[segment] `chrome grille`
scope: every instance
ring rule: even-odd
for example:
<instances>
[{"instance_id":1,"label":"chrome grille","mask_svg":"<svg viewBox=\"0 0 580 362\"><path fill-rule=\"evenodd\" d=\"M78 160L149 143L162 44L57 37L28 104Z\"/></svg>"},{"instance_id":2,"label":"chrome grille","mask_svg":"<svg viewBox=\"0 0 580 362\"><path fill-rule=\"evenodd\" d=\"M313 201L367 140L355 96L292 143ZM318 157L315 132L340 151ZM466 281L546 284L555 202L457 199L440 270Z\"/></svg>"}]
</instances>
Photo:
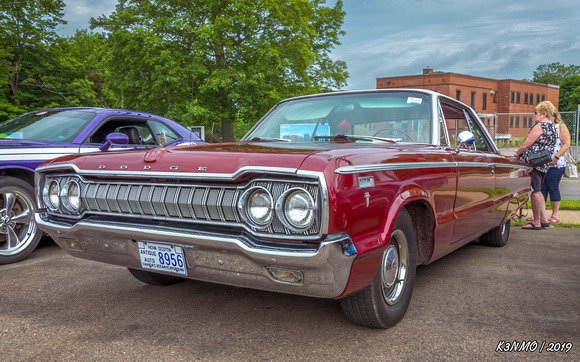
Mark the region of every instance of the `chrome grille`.
<instances>
[{"instance_id":1,"label":"chrome grille","mask_svg":"<svg viewBox=\"0 0 580 362\"><path fill-rule=\"evenodd\" d=\"M156 220L237 226L241 226L258 235L267 236L276 235L313 237L321 232L320 215L311 227L303 231L289 230L276 216L267 228L259 229L245 223L238 209L238 201L245 190L257 186L267 188L275 199L291 188L298 187L306 189L313 197L316 203L320 204L321 192L318 180L300 180L260 179L242 184L228 183L223 185L185 184L151 184L124 182L110 182L86 180L81 176L71 175L50 175L46 180L57 180L62 186L72 178L77 180L81 188L82 207L77 216L62 208L57 212L51 213L71 217L79 218L85 215L99 215L143 218Z\"/></svg>"}]
</instances>

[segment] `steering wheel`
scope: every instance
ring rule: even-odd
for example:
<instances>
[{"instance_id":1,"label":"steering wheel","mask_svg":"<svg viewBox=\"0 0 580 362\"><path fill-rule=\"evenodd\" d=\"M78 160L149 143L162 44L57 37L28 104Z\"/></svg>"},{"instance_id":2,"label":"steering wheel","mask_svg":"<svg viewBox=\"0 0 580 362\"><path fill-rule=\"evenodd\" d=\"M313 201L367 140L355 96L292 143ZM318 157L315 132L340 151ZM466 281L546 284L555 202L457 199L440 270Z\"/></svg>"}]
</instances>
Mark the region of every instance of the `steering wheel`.
<instances>
[{"instance_id":1,"label":"steering wheel","mask_svg":"<svg viewBox=\"0 0 580 362\"><path fill-rule=\"evenodd\" d=\"M381 133L385 131L388 131L392 130L397 131L401 133L403 137L407 137L410 141L411 142L415 142L415 141L412 136L411 136L406 132L400 129L396 128L385 128L376 132L373 136L375 137Z\"/></svg>"}]
</instances>

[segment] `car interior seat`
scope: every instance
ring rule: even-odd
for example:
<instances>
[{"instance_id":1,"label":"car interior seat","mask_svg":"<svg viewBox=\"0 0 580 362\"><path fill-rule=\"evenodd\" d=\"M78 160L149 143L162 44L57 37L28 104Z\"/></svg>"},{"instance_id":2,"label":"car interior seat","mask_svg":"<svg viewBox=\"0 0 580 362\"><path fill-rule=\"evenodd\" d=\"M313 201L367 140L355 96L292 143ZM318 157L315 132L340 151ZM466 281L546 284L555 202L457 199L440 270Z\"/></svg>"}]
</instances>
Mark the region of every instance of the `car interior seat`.
<instances>
[{"instance_id":1,"label":"car interior seat","mask_svg":"<svg viewBox=\"0 0 580 362\"><path fill-rule=\"evenodd\" d=\"M106 133L100 130L96 132L91 136L91 143L95 143L100 144L104 143L106 139Z\"/></svg>"},{"instance_id":2,"label":"car interior seat","mask_svg":"<svg viewBox=\"0 0 580 362\"><path fill-rule=\"evenodd\" d=\"M140 144L140 136L138 131L136 127L124 127L120 129L119 128L119 132L126 134L129 138L129 144Z\"/></svg>"}]
</instances>

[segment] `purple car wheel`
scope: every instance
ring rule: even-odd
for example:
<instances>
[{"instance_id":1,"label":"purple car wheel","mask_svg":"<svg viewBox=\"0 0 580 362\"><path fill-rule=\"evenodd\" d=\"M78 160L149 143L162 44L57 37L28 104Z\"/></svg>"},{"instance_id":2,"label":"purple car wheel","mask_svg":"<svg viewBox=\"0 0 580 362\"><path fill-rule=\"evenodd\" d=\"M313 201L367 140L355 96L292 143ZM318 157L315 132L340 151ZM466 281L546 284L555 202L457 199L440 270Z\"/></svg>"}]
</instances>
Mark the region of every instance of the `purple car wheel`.
<instances>
[{"instance_id":1,"label":"purple car wheel","mask_svg":"<svg viewBox=\"0 0 580 362\"><path fill-rule=\"evenodd\" d=\"M38 228L34 220L35 205L34 202L34 189L27 183L19 179L11 177L3 177L0 181L0 264L4 264L13 263L21 260L28 256L36 247L41 237L42 233Z\"/></svg>"}]
</instances>

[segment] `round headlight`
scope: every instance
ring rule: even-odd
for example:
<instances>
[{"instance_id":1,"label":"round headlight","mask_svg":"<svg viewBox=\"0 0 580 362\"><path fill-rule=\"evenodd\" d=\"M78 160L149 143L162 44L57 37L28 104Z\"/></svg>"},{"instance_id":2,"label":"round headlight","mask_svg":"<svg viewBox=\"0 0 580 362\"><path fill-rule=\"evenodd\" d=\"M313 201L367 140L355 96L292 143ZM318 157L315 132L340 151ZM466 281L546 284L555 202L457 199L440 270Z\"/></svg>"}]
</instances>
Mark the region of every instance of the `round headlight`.
<instances>
[{"instance_id":1,"label":"round headlight","mask_svg":"<svg viewBox=\"0 0 580 362\"><path fill-rule=\"evenodd\" d=\"M63 204L69 211L73 212L77 212L80 208L81 204L80 193L80 187L76 181L69 181L63 188L61 192L61 197Z\"/></svg>"},{"instance_id":2,"label":"round headlight","mask_svg":"<svg viewBox=\"0 0 580 362\"><path fill-rule=\"evenodd\" d=\"M282 203L278 209L283 212L283 219L292 227L298 229L305 229L311 226L314 220L315 212L315 204L311 195L305 189L291 189L281 196Z\"/></svg>"},{"instance_id":3,"label":"round headlight","mask_svg":"<svg viewBox=\"0 0 580 362\"><path fill-rule=\"evenodd\" d=\"M263 227L267 226L271 222L273 214L273 202L271 194L265 189L260 187L249 189L242 197L241 202L241 206L244 211L244 213L249 220L254 226Z\"/></svg>"},{"instance_id":4,"label":"round headlight","mask_svg":"<svg viewBox=\"0 0 580 362\"><path fill-rule=\"evenodd\" d=\"M53 180L46 184L43 191L44 200L48 208L54 211L58 209L60 205L59 186L58 182Z\"/></svg>"}]
</instances>

